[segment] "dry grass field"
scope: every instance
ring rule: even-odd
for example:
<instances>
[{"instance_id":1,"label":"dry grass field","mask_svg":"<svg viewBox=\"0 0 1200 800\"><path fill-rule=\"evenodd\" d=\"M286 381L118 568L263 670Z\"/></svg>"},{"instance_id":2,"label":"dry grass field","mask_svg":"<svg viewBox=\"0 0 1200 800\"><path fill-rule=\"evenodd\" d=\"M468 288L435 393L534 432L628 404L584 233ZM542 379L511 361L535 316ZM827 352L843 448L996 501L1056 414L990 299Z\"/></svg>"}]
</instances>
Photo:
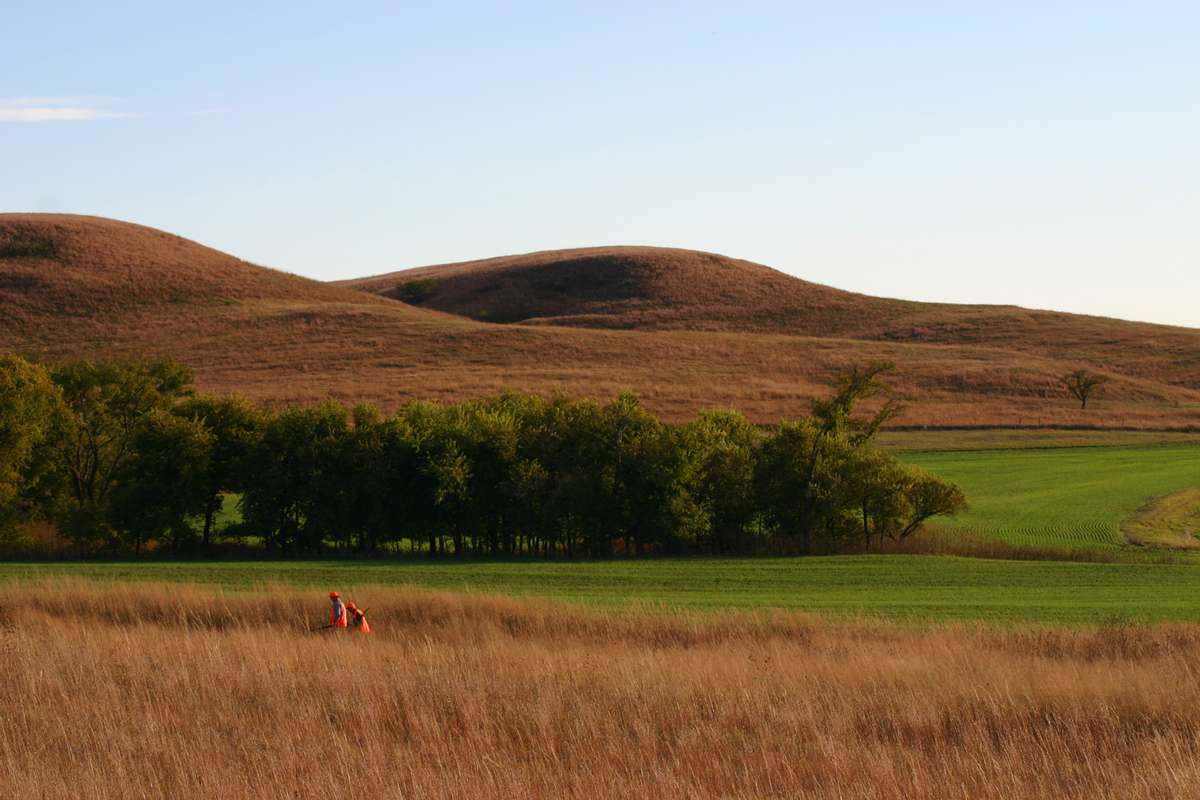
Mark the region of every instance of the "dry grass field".
<instances>
[{"instance_id":1,"label":"dry grass field","mask_svg":"<svg viewBox=\"0 0 1200 800\"><path fill-rule=\"evenodd\" d=\"M5 690L0 696L0 797L54 798L605 798L1121 798L1194 797L1200 776L1200 627L1179 625L1089 628L918 626L827 620L796 615L703 615L596 612L538 602L364 588L353 597L369 608L375 632L368 638L308 632L325 610L320 592L217 593L177 586L99 586L79 583L0 588L0 647L5 663Z\"/></svg>"},{"instance_id":2,"label":"dry grass field","mask_svg":"<svg viewBox=\"0 0 1200 800\"><path fill-rule=\"evenodd\" d=\"M173 356L196 369L201 388L221 392L236 391L269 403L371 400L387 410L408 399L458 399L495 393L504 388L605 398L633 389L655 413L677 422L706 407L735 406L760 423L800 414L836 371L850 364L888 358L898 365L894 386L909 408L898 422L929 425L1076 425L1135 428L1200 427L1200 331L995 307L938 306L868 298L810 284L754 264L669 250L652 262L654 279L624 284L643 294L610 307L609 321L572 319L569 314L597 317L596 305L564 306L550 324L494 324L258 267L161 231L99 218L48 215L0 214L0 350L48 359L128 354ZM1056 376L1085 364L1112 376L1104 398L1082 413L1057 384ZM591 267L554 267L560 284L585 288L610 286L603 260ZM501 307L496 318L513 319L514 310Z\"/></svg>"}]
</instances>

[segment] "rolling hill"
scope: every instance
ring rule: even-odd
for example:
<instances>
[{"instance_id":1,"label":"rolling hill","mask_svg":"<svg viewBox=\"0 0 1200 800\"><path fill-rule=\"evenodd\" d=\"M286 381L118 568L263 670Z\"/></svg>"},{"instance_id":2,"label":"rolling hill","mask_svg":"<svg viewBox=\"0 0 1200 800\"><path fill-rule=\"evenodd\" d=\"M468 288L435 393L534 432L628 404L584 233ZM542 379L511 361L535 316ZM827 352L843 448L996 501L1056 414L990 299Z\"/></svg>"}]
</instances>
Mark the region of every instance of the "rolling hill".
<instances>
[{"instance_id":1,"label":"rolling hill","mask_svg":"<svg viewBox=\"0 0 1200 800\"><path fill-rule=\"evenodd\" d=\"M419 268L345 282L341 285L487 322L646 330L697 330L821 336L840 335L901 314L918 304L868 297L801 280L762 265L699 251L642 247L610 247L552 251Z\"/></svg>"},{"instance_id":2,"label":"rolling hill","mask_svg":"<svg viewBox=\"0 0 1200 800\"><path fill-rule=\"evenodd\" d=\"M171 355L192 366L206 390L240 392L271 403L306 402L327 397L391 407L409 398L458 399L510 388L607 398L628 388L668 419L681 419L704 407L735 406L764 423L801 412L837 369L851 363L888 358L897 364L896 389L909 406L903 422L928 425L1065 424L1153 427L1200 425L1200 331L1001 307L942 306L866 297L808 283L759 265L691 251L627 248L566 251L426 268L334 286L263 268L170 234L121 221L65 215L0 214L0 349L45 359L132 354ZM1056 375L1081 365L1103 370L1113 378L1106 398L1083 415L1056 385Z\"/></svg>"},{"instance_id":3,"label":"rolling hill","mask_svg":"<svg viewBox=\"0 0 1200 800\"><path fill-rule=\"evenodd\" d=\"M340 284L417 305L488 322L638 330L692 330L779 334L927 344L982 345L1065 360L1076 360L1097 368L1200 390L1200 330L1006 306L926 303L871 297L801 280L763 265L705 252L650 247L610 247L551 251L410 269Z\"/></svg>"}]
</instances>

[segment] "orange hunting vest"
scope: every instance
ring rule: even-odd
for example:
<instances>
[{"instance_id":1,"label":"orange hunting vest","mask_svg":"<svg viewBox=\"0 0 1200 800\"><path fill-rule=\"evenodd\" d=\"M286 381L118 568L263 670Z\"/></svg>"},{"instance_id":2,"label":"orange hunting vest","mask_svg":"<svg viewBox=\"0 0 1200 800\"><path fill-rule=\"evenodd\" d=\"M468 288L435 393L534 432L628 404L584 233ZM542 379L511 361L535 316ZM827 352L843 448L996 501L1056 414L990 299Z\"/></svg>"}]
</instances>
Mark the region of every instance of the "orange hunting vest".
<instances>
[{"instance_id":1,"label":"orange hunting vest","mask_svg":"<svg viewBox=\"0 0 1200 800\"><path fill-rule=\"evenodd\" d=\"M339 600L332 604L331 615L331 626L337 628L346 628L348 624L346 610L342 602Z\"/></svg>"},{"instance_id":2,"label":"orange hunting vest","mask_svg":"<svg viewBox=\"0 0 1200 800\"><path fill-rule=\"evenodd\" d=\"M370 633L370 627L364 613L360 610L356 609L354 613L353 626L365 634Z\"/></svg>"}]
</instances>

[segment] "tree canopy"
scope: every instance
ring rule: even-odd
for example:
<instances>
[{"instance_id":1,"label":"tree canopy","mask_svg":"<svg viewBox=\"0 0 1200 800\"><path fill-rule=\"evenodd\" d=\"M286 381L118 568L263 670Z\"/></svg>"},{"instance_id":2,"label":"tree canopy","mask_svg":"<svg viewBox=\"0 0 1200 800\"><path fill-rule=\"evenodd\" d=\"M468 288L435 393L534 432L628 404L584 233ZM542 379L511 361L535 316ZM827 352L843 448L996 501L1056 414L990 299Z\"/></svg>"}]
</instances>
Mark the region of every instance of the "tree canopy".
<instances>
[{"instance_id":1,"label":"tree canopy","mask_svg":"<svg viewBox=\"0 0 1200 800\"><path fill-rule=\"evenodd\" d=\"M627 393L608 402L512 393L454 404L410 403L388 416L367 405L349 409L335 402L266 411L243 399L195 395L187 369L168 361L78 362L46 369L15 358L0 359L0 507L10 520L46 518L83 551L206 551L222 536L252 537L279 554L320 553L335 549L456 555L593 557L680 554L807 553L912 537L932 516L955 513L966 506L958 487L902 464L872 445L874 436L896 411L883 380L891 365L854 366L836 377L831 396L813 401L809 414L768 429L755 426L734 410L709 410L684 426L667 426ZM242 521L234 529L218 530L224 503L236 503Z\"/></svg>"}]
</instances>

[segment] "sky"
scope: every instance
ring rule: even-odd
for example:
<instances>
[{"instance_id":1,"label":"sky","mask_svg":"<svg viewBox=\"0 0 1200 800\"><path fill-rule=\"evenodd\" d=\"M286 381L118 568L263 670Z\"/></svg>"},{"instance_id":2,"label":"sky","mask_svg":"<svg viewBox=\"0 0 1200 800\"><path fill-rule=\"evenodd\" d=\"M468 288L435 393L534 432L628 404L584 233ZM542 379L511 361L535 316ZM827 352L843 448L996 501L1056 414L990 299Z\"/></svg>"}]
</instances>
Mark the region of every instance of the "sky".
<instances>
[{"instance_id":1,"label":"sky","mask_svg":"<svg viewBox=\"0 0 1200 800\"><path fill-rule=\"evenodd\" d=\"M931 301L1004 303L1200 327L1200 5L1193 2L747 2L271 3L33 3L0 0L0 211L71 212L113 217L161 228L258 263L329 281L416 266L554 248L618 244L688 247L759 261L799 277L869 294Z\"/></svg>"}]
</instances>

